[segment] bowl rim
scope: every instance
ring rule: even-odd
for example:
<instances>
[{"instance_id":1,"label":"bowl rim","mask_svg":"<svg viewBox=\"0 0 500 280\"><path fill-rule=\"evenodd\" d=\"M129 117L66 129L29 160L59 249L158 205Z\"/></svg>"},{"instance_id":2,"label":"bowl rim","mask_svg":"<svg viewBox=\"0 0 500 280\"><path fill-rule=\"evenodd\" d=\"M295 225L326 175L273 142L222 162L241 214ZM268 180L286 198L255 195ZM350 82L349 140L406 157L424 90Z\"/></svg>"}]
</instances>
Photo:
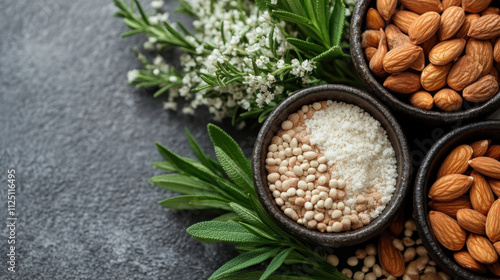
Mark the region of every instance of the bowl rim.
<instances>
[{"instance_id":1,"label":"bowl rim","mask_svg":"<svg viewBox=\"0 0 500 280\"><path fill-rule=\"evenodd\" d=\"M423 243L432 259L442 267L447 273L463 279L498 279L496 278L489 278L480 276L461 267L446 254L442 248L434 239L433 234L427 221L427 214L425 210L425 205L424 201L427 201L427 197L424 197L425 186L424 185L429 170L430 164L445 145L450 141L465 134L481 129L496 127L500 127L500 120L487 120L473 123L455 129L446 134L432 146L423 159L416 175L413 194L413 206L414 216L418 232Z\"/></svg>"},{"instance_id":2,"label":"bowl rim","mask_svg":"<svg viewBox=\"0 0 500 280\"><path fill-rule=\"evenodd\" d=\"M366 62L361 45L361 34L363 30L363 23L368 8L373 0L359 0L356 5L351 19L350 32L350 50L355 68L358 75L369 92L373 94L389 107L399 113L417 120L436 125L441 124L447 124L459 121L464 121L469 122L477 120L494 112L500 105L500 91L492 98L485 102L477 103L465 102L460 111L449 112L433 111L428 111L415 107L408 103L402 101L383 87L372 74Z\"/></svg>"},{"instance_id":3,"label":"bowl rim","mask_svg":"<svg viewBox=\"0 0 500 280\"><path fill-rule=\"evenodd\" d=\"M255 188L259 198L265 209L277 224L284 228L287 232L292 233L306 241L326 246L337 247L355 245L363 242L381 233L395 218L403 205L403 201L410 191L412 168L409 152L408 142L399 124L390 111L380 102L368 94L358 89L349 86L333 84L328 84L302 89L286 99L273 110L262 126L257 137L252 156L252 168ZM261 174L261 168L264 161L260 156L265 145L264 140L268 132L272 131L273 125L275 122L280 120L281 115L290 106L292 106L306 96L321 94L333 91L340 92L347 95L352 95L365 100L386 119L389 124L394 131L396 141L400 147L401 151L401 162L397 163L402 165L401 174L397 174L401 179L391 199L391 201L377 218L368 225L356 230L337 233L323 233L319 231L309 229L293 221L287 216L277 207L270 197L270 192L268 187L264 183L264 174ZM336 100L329 98L324 98L324 100Z\"/></svg>"}]
</instances>

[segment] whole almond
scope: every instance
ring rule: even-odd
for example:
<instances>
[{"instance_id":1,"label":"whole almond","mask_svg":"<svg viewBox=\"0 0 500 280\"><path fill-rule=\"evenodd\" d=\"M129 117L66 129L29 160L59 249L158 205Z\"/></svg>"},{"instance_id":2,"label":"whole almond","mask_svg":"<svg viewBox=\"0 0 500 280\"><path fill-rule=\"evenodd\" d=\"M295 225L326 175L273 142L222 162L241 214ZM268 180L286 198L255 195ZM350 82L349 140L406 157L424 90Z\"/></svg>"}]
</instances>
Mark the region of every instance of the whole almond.
<instances>
[{"instance_id":1,"label":"whole almond","mask_svg":"<svg viewBox=\"0 0 500 280\"><path fill-rule=\"evenodd\" d=\"M466 87L463 91L463 98L471 102L482 102L486 101L490 99L497 94L499 89L499 85L495 78L491 75L487 75L482 77L477 81Z\"/></svg>"},{"instance_id":2,"label":"whole almond","mask_svg":"<svg viewBox=\"0 0 500 280\"><path fill-rule=\"evenodd\" d=\"M441 20L439 24L439 30L438 34L441 41L443 41L451 38L458 32L465 21L465 12L461 7L451 6L444 11L441 16Z\"/></svg>"},{"instance_id":3,"label":"whole almond","mask_svg":"<svg viewBox=\"0 0 500 280\"><path fill-rule=\"evenodd\" d=\"M408 32L411 42L417 45L420 44L429 39L437 32L440 25L440 15L436 12L426 12L418 17L410 26Z\"/></svg>"},{"instance_id":4,"label":"whole almond","mask_svg":"<svg viewBox=\"0 0 500 280\"><path fill-rule=\"evenodd\" d=\"M470 37L477 39L484 40L488 40L500 36L500 15L494 14L490 14L488 15L482 16L471 24L471 26L467 34Z\"/></svg>"},{"instance_id":5,"label":"whole almond","mask_svg":"<svg viewBox=\"0 0 500 280\"><path fill-rule=\"evenodd\" d=\"M376 5L377 9L381 16L384 20L389 21L389 20L395 12L396 10L397 4L397 0L376 0Z\"/></svg>"},{"instance_id":6,"label":"whole almond","mask_svg":"<svg viewBox=\"0 0 500 280\"><path fill-rule=\"evenodd\" d=\"M496 241L498 242L494 242L493 245L498 254L500 255L500 241Z\"/></svg>"},{"instance_id":7,"label":"whole almond","mask_svg":"<svg viewBox=\"0 0 500 280\"><path fill-rule=\"evenodd\" d=\"M423 51L421 47L410 44L406 44L390 51L384 56L383 63L384 70L388 73L397 73L402 72L408 69L416 60Z\"/></svg>"},{"instance_id":8,"label":"whole almond","mask_svg":"<svg viewBox=\"0 0 500 280\"><path fill-rule=\"evenodd\" d=\"M500 38L497 38L495 42L493 53L493 56L495 61L500 63Z\"/></svg>"},{"instance_id":9,"label":"whole almond","mask_svg":"<svg viewBox=\"0 0 500 280\"><path fill-rule=\"evenodd\" d=\"M490 209L495 199L494 198L493 193L486 179L480 174L476 171L472 171L471 176L474 178L472 186L471 186L469 195L473 209L484 215L486 215Z\"/></svg>"},{"instance_id":10,"label":"whole almond","mask_svg":"<svg viewBox=\"0 0 500 280\"><path fill-rule=\"evenodd\" d=\"M486 221L486 216L482 214L477 211L470 209L461 209L457 211L457 221L460 226L464 229L468 231L473 233L485 235L486 231L485 229Z\"/></svg>"},{"instance_id":11,"label":"whole almond","mask_svg":"<svg viewBox=\"0 0 500 280\"><path fill-rule=\"evenodd\" d=\"M433 184L429 190L428 195L431 199L438 201L450 201L458 198L466 193L470 188L473 182L473 177L468 176L460 174L450 174L440 178Z\"/></svg>"},{"instance_id":12,"label":"whole almond","mask_svg":"<svg viewBox=\"0 0 500 280\"><path fill-rule=\"evenodd\" d=\"M500 199L499 197L492 205L489 212L488 213L486 221L486 234L491 241L494 242L500 241Z\"/></svg>"},{"instance_id":13,"label":"whole almond","mask_svg":"<svg viewBox=\"0 0 500 280\"><path fill-rule=\"evenodd\" d=\"M470 160L469 159L469 164L472 168L483 175L497 179L500 179L500 163L499 161L489 157L477 157Z\"/></svg>"},{"instance_id":14,"label":"whole almond","mask_svg":"<svg viewBox=\"0 0 500 280\"><path fill-rule=\"evenodd\" d=\"M490 42L486 40L478 40L470 38L466 45L466 55L470 56L475 60L479 62L484 69L480 75L483 76L489 73L493 65L493 50L492 46Z\"/></svg>"},{"instance_id":15,"label":"whole almond","mask_svg":"<svg viewBox=\"0 0 500 280\"><path fill-rule=\"evenodd\" d=\"M393 276L396 277L402 276L405 270L405 265L404 258L401 252L395 248L392 242L390 234L387 232L385 232L380 235L378 245L378 256L379 262L382 268Z\"/></svg>"},{"instance_id":16,"label":"whole almond","mask_svg":"<svg viewBox=\"0 0 500 280\"><path fill-rule=\"evenodd\" d=\"M466 38L467 36L467 34L471 25L475 20L479 19L480 15L476 14L468 14L467 16L466 14L465 20L460 29L457 33L456 36L458 38Z\"/></svg>"},{"instance_id":17,"label":"whole almond","mask_svg":"<svg viewBox=\"0 0 500 280\"><path fill-rule=\"evenodd\" d=\"M499 74L495 67L492 67L490 71L489 75L492 75L498 83L499 82L500 82Z\"/></svg>"},{"instance_id":18,"label":"whole almond","mask_svg":"<svg viewBox=\"0 0 500 280\"><path fill-rule=\"evenodd\" d=\"M492 264L487 265L488 270L493 274L497 276L500 276L500 260Z\"/></svg>"},{"instance_id":19,"label":"whole almond","mask_svg":"<svg viewBox=\"0 0 500 280\"><path fill-rule=\"evenodd\" d=\"M468 161L472 158L473 150L469 145L460 145L451 151L445 159L442 164L439 170L437 175L437 179L438 179L446 175L453 174L460 174L465 172L469 166Z\"/></svg>"},{"instance_id":20,"label":"whole almond","mask_svg":"<svg viewBox=\"0 0 500 280\"><path fill-rule=\"evenodd\" d=\"M446 248L453 251L457 251L463 248L466 241L467 234L460 226L457 221L445 214L437 211L430 211L429 215L429 219L432 230L438 241Z\"/></svg>"},{"instance_id":21,"label":"whole almond","mask_svg":"<svg viewBox=\"0 0 500 280\"><path fill-rule=\"evenodd\" d=\"M383 61L385 56L387 53L387 46L386 37L384 32L381 28L379 32L380 34L380 40L378 46L377 51L372 58L369 63L369 67L371 70L376 76L383 77L387 76L387 72L385 72L383 65Z\"/></svg>"},{"instance_id":22,"label":"whole almond","mask_svg":"<svg viewBox=\"0 0 500 280\"><path fill-rule=\"evenodd\" d=\"M432 11L439 13L443 11L443 7L442 3L438 0L400 0L401 4L406 8L418 14L422 14L427 12Z\"/></svg>"},{"instance_id":23,"label":"whole almond","mask_svg":"<svg viewBox=\"0 0 500 280\"><path fill-rule=\"evenodd\" d=\"M366 48L364 52L365 54L366 59L368 63L368 65L375 53L376 53L377 49L373 47L369 47L367 48Z\"/></svg>"},{"instance_id":24,"label":"whole almond","mask_svg":"<svg viewBox=\"0 0 500 280\"><path fill-rule=\"evenodd\" d=\"M494 194L498 197L500 197L500 180L496 179L488 178L488 183L490 187Z\"/></svg>"},{"instance_id":25,"label":"whole almond","mask_svg":"<svg viewBox=\"0 0 500 280\"><path fill-rule=\"evenodd\" d=\"M411 95L409 100L412 105L418 108L425 110L431 110L434 104L434 100L431 94L425 91L420 91L416 92Z\"/></svg>"},{"instance_id":26,"label":"whole almond","mask_svg":"<svg viewBox=\"0 0 500 280\"><path fill-rule=\"evenodd\" d=\"M458 6L460 7L462 3L462 0L443 0L442 2L444 10L445 9L446 9L451 6Z\"/></svg>"},{"instance_id":27,"label":"whole almond","mask_svg":"<svg viewBox=\"0 0 500 280\"><path fill-rule=\"evenodd\" d=\"M414 73L408 72L401 72L403 73L392 74L384 81L383 86L391 91L402 94L407 94L412 93L420 89L420 77Z\"/></svg>"},{"instance_id":28,"label":"whole almond","mask_svg":"<svg viewBox=\"0 0 500 280\"><path fill-rule=\"evenodd\" d=\"M380 42L381 36L381 32L378 30L367 30L362 33L361 40L362 48L366 48L371 47L377 48Z\"/></svg>"},{"instance_id":29,"label":"whole almond","mask_svg":"<svg viewBox=\"0 0 500 280\"><path fill-rule=\"evenodd\" d=\"M477 141L471 144L470 145L473 151L472 157L474 158L475 157L484 156L486 153L488 149L490 144L491 144L491 140L479 140L481 141Z\"/></svg>"},{"instance_id":30,"label":"whole almond","mask_svg":"<svg viewBox=\"0 0 500 280\"><path fill-rule=\"evenodd\" d=\"M487 15L490 14L499 14L500 16L500 8L496 7L493 7L491 6L487 8L481 12L481 16Z\"/></svg>"},{"instance_id":31,"label":"whole almond","mask_svg":"<svg viewBox=\"0 0 500 280\"><path fill-rule=\"evenodd\" d=\"M388 228L390 231L394 236L398 236L402 233L405 228L404 226L405 222L404 212L402 211L400 211L397 216L395 220L390 224Z\"/></svg>"},{"instance_id":32,"label":"whole almond","mask_svg":"<svg viewBox=\"0 0 500 280\"><path fill-rule=\"evenodd\" d=\"M367 11L366 18L366 23L368 28L374 30L378 30L385 27L385 23L384 20L376 9L372 8L371 8Z\"/></svg>"},{"instance_id":33,"label":"whole almond","mask_svg":"<svg viewBox=\"0 0 500 280\"><path fill-rule=\"evenodd\" d=\"M479 263L475 260L472 257L467 251L461 251L453 254L454 259L463 267L474 272L481 273L486 273L486 268L483 264Z\"/></svg>"},{"instance_id":34,"label":"whole almond","mask_svg":"<svg viewBox=\"0 0 500 280\"><path fill-rule=\"evenodd\" d=\"M462 0L462 5L463 9L467 12L473 13L477 13L485 9L489 6L492 1L493 0Z\"/></svg>"},{"instance_id":35,"label":"whole almond","mask_svg":"<svg viewBox=\"0 0 500 280\"><path fill-rule=\"evenodd\" d=\"M452 66L451 63L444 65L435 65L430 62L423 70L420 77L420 82L423 88L429 91L434 91L438 90L442 88L446 85L447 81L446 81L448 73Z\"/></svg>"},{"instance_id":36,"label":"whole almond","mask_svg":"<svg viewBox=\"0 0 500 280\"><path fill-rule=\"evenodd\" d=\"M429 202L429 206L434 210L441 212L453 218L456 218L456 213L461 209L471 209L472 207L468 196L463 196L454 200L445 202L437 201L433 200Z\"/></svg>"},{"instance_id":37,"label":"whole almond","mask_svg":"<svg viewBox=\"0 0 500 280\"><path fill-rule=\"evenodd\" d=\"M387 40L389 50L391 50L402 46L410 42L410 38L405 34L401 32L399 28L395 25L393 24L389 24L385 29L385 33Z\"/></svg>"},{"instance_id":38,"label":"whole almond","mask_svg":"<svg viewBox=\"0 0 500 280\"><path fill-rule=\"evenodd\" d=\"M479 63L469 56L465 55L460 58L451 68L447 78L447 82L450 87L456 91L460 91L477 80L482 71L482 67Z\"/></svg>"},{"instance_id":39,"label":"whole almond","mask_svg":"<svg viewBox=\"0 0 500 280\"><path fill-rule=\"evenodd\" d=\"M485 155L485 157L489 157L498 160L500 160L500 145L491 145L488 149L488 150Z\"/></svg>"},{"instance_id":40,"label":"whole almond","mask_svg":"<svg viewBox=\"0 0 500 280\"><path fill-rule=\"evenodd\" d=\"M455 111L461 108L463 101L461 96L455 91L451 89L445 88L437 92L434 96L434 102L436 106L440 109L444 111Z\"/></svg>"},{"instance_id":41,"label":"whole almond","mask_svg":"<svg viewBox=\"0 0 500 280\"><path fill-rule=\"evenodd\" d=\"M439 43L433 47L429 53L429 60L432 64L437 65L445 65L451 62L460 56L465 48L466 42L464 39L451 39L453 40L444 41Z\"/></svg>"},{"instance_id":42,"label":"whole almond","mask_svg":"<svg viewBox=\"0 0 500 280\"><path fill-rule=\"evenodd\" d=\"M421 71L425 68L425 56L423 52L421 52L415 61L410 67L412 69L420 72Z\"/></svg>"},{"instance_id":43,"label":"whole almond","mask_svg":"<svg viewBox=\"0 0 500 280\"><path fill-rule=\"evenodd\" d=\"M491 242L486 238L477 234L471 233L468 237L466 242L468 251L472 257L477 261L484 264L492 264L498 260L498 255L495 250Z\"/></svg>"},{"instance_id":44,"label":"whole almond","mask_svg":"<svg viewBox=\"0 0 500 280\"><path fill-rule=\"evenodd\" d=\"M403 32L407 34L410 26L419 16L419 15L413 12L404 10L403 10L396 12L392 17L392 19L395 25Z\"/></svg>"}]
</instances>

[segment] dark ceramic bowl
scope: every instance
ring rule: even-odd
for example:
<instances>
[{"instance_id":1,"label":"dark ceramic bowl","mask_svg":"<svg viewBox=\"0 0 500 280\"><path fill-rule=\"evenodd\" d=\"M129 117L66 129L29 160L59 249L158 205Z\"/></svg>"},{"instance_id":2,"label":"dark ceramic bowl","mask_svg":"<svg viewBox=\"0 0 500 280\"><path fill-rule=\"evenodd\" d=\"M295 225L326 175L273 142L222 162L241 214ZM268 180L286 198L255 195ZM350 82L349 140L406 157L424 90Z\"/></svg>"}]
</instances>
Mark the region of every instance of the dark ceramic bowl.
<instances>
[{"instance_id":1,"label":"dark ceramic bowl","mask_svg":"<svg viewBox=\"0 0 500 280\"><path fill-rule=\"evenodd\" d=\"M357 73L368 90L371 93L378 98L394 112L408 117L412 119L433 125L438 125L454 123L458 121L469 122L480 119L491 114L500 107L500 94L496 94L493 98L488 101L481 103L471 103L464 100L464 104L461 110L456 112L428 111L414 107L407 101L408 95L393 94L383 87L383 79L374 76L370 70L361 45L361 34L366 30L365 26L366 12L371 7L375 8L376 0L358 0L357 4L353 13L350 30L350 50Z\"/></svg>"},{"instance_id":2,"label":"dark ceramic bowl","mask_svg":"<svg viewBox=\"0 0 500 280\"><path fill-rule=\"evenodd\" d=\"M306 241L326 246L338 247L358 244L375 236L387 227L396 216L408 191L411 173L411 166L407 141L398 123L387 108L368 94L355 88L341 85L322 85L301 90L289 97L276 108L271 113L263 125L258 135L253 152L253 168L254 184L260 200L268 212L278 225L288 232ZM291 114L296 112L304 105L308 105L318 101L325 101L327 100L338 101L359 106L378 120L386 131L389 139L395 151L397 163L398 178L395 192L390 202L379 216L368 225L356 230L338 233L323 233L319 231L309 229L297 223L285 215L281 209L276 204L268 187L267 178L267 172L265 168L265 161L267 153L267 148L271 143L272 138L281 128L281 124Z\"/></svg>"},{"instance_id":3,"label":"dark ceramic bowl","mask_svg":"<svg viewBox=\"0 0 500 280\"><path fill-rule=\"evenodd\" d=\"M428 204L430 200L427 194L428 190L436 178L437 171L448 154L456 147L462 144L468 144L478 140L491 139L493 142L500 143L500 121L496 120L490 120L471 124L454 130L447 134L432 146L422 162L417 174L416 179L413 198L414 214L418 231L425 247L432 258L443 270L459 279L499 279L491 275L478 275L463 268L454 261L451 251L444 248L439 244L429 226L428 214L430 210Z\"/></svg>"}]
</instances>

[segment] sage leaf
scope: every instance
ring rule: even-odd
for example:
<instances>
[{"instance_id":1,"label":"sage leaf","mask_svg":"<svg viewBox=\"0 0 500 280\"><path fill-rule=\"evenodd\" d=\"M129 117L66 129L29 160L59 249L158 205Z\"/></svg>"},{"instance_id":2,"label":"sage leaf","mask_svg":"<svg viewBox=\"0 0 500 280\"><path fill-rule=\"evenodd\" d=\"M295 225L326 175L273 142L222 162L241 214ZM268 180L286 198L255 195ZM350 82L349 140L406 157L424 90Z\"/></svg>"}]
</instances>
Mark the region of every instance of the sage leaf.
<instances>
[{"instance_id":1,"label":"sage leaf","mask_svg":"<svg viewBox=\"0 0 500 280\"><path fill-rule=\"evenodd\" d=\"M197 223L189 227L186 231L191 235L196 238L198 238L220 242L241 243L268 243L266 240L254 234L247 229L243 226L238 223L230 221L207 221L203 222Z\"/></svg>"},{"instance_id":2,"label":"sage leaf","mask_svg":"<svg viewBox=\"0 0 500 280\"><path fill-rule=\"evenodd\" d=\"M215 152L218 159L222 167L229 177L239 186L244 190L249 192L253 192L253 182L251 178L245 171L238 167L238 165L219 147L215 145Z\"/></svg>"},{"instance_id":3,"label":"sage leaf","mask_svg":"<svg viewBox=\"0 0 500 280\"><path fill-rule=\"evenodd\" d=\"M266 279L283 264L284 260L287 258L290 253L295 248L291 247L287 249L282 251L275 256L264 272L260 277L259 280L263 280Z\"/></svg>"},{"instance_id":4,"label":"sage leaf","mask_svg":"<svg viewBox=\"0 0 500 280\"><path fill-rule=\"evenodd\" d=\"M220 169L219 170L223 169L219 166L221 165L214 161L203 152L201 148L188 129L186 127L185 131L186 135L191 148L195 155L204 166L208 168L213 172L216 173L216 168Z\"/></svg>"},{"instance_id":5,"label":"sage leaf","mask_svg":"<svg viewBox=\"0 0 500 280\"><path fill-rule=\"evenodd\" d=\"M158 204L164 207L172 209L213 209L232 210L228 203L228 201L218 196L210 195L184 195L180 196L177 196L160 201Z\"/></svg>"},{"instance_id":6,"label":"sage leaf","mask_svg":"<svg viewBox=\"0 0 500 280\"><path fill-rule=\"evenodd\" d=\"M210 184L186 175L176 174L169 174L167 175L160 175L152 177L149 181L149 183L165 189L184 194L216 194Z\"/></svg>"}]
</instances>

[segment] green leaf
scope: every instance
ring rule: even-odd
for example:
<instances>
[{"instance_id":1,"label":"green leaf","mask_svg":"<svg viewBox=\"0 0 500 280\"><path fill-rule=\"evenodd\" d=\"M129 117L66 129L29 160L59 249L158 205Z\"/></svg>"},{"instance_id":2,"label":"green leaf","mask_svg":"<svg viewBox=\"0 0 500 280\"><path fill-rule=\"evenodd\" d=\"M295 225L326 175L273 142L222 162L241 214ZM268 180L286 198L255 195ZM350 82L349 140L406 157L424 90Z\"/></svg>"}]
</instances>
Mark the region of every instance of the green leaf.
<instances>
[{"instance_id":1,"label":"green leaf","mask_svg":"<svg viewBox=\"0 0 500 280\"><path fill-rule=\"evenodd\" d=\"M204 194L214 194L214 189L207 183L189 176L177 174L169 174L167 175L160 175L152 177L149 181L149 183L165 189L184 194L197 194L195 195Z\"/></svg>"},{"instance_id":2,"label":"green leaf","mask_svg":"<svg viewBox=\"0 0 500 280\"><path fill-rule=\"evenodd\" d=\"M173 11L176 13L184 14L190 16L194 18L197 18L197 16L194 12L190 4L185 0L179 0L179 6Z\"/></svg>"},{"instance_id":3,"label":"green leaf","mask_svg":"<svg viewBox=\"0 0 500 280\"><path fill-rule=\"evenodd\" d=\"M222 167L227 174L231 180L235 182L235 184L242 188L243 191L250 192L254 192L252 178L245 173L245 171L240 168L235 161L234 161L219 147L215 145L215 152L218 160L221 164Z\"/></svg>"},{"instance_id":4,"label":"green leaf","mask_svg":"<svg viewBox=\"0 0 500 280\"><path fill-rule=\"evenodd\" d=\"M330 24L331 36L330 36L332 41L331 45L334 46L338 46L341 40L344 26L345 18L345 6L342 0L335 0L335 3L333 11L331 15L330 16Z\"/></svg>"},{"instance_id":5,"label":"green leaf","mask_svg":"<svg viewBox=\"0 0 500 280\"><path fill-rule=\"evenodd\" d=\"M209 160L212 159L204 153L199 145L190 132L186 127L185 129L185 133L191 148L195 155L199 160L202 164L211 170L215 173L217 172L215 168L218 168L220 171L222 168L219 164L212 160L213 161ZM216 165L215 166L212 164L216 163Z\"/></svg>"},{"instance_id":6,"label":"green leaf","mask_svg":"<svg viewBox=\"0 0 500 280\"><path fill-rule=\"evenodd\" d=\"M233 209L228 205L228 201L224 199L219 196L211 195L183 195L170 198L159 202L158 204L164 207L172 209L219 209L231 211Z\"/></svg>"},{"instance_id":7,"label":"green leaf","mask_svg":"<svg viewBox=\"0 0 500 280\"><path fill-rule=\"evenodd\" d=\"M317 53L321 53L327 50L326 48L317 44L299 39L295 38L287 38L287 41L305 53L309 53L313 52Z\"/></svg>"},{"instance_id":8,"label":"green leaf","mask_svg":"<svg viewBox=\"0 0 500 280\"><path fill-rule=\"evenodd\" d=\"M255 3L259 10L263 11L267 10L267 8L268 0L255 0Z\"/></svg>"},{"instance_id":9,"label":"green leaf","mask_svg":"<svg viewBox=\"0 0 500 280\"><path fill-rule=\"evenodd\" d=\"M257 279L263 275L264 271L247 271L243 272L239 272L228 275L218 279L222 280L253 280ZM273 274L266 278L269 280L317 280L320 278L316 277L311 277L304 275L292 275L288 274L284 275L280 274ZM331 278L334 279L336 278Z\"/></svg>"},{"instance_id":10,"label":"green leaf","mask_svg":"<svg viewBox=\"0 0 500 280\"><path fill-rule=\"evenodd\" d=\"M260 263L266 260L279 252L280 248L273 248L263 247L247 252L241 254L236 257L225 264L215 271L209 279L217 279L221 278L221 277L240 270Z\"/></svg>"},{"instance_id":11,"label":"green leaf","mask_svg":"<svg viewBox=\"0 0 500 280\"><path fill-rule=\"evenodd\" d=\"M186 231L191 235L196 238L200 238L206 240L210 240L219 242L242 243L268 243L268 241L254 234L247 229L241 225L235 222L231 221L206 221L197 223L189 227Z\"/></svg>"},{"instance_id":12,"label":"green leaf","mask_svg":"<svg viewBox=\"0 0 500 280\"><path fill-rule=\"evenodd\" d=\"M236 201L242 203L246 205L248 204L248 197L249 193L242 190L229 181L220 179L216 179L216 185L218 186L217 190L224 190L224 193L231 197L233 201Z\"/></svg>"},{"instance_id":13,"label":"green leaf","mask_svg":"<svg viewBox=\"0 0 500 280\"><path fill-rule=\"evenodd\" d=\"M266 269L264 273L260 276L259 280L263 280L266 279L283 264L284 261L293 250L295 248L291 247L287 249L282 251L276 255Z\"/></svg>"},{"instance_id":14,"label":"green leaf","mask_svg":"<svg viewBox=\"0 0 500 280\"><path fill-rule=\"evenodd\" d=\"M239 215L233 212L229 212L221 215L211 220L214 221L234 221L239 219L240 218Z\"/></svg>"},{"instance_id":15,"label":"green leaf","mask_svg":"<svg viewBox=\"0 0 500 280\"><path fill-rule=\"evenodd\" d=\"M134 0L134 2L138 9L143 20L146 24L150 25L150 23L147 16L143 10L141 5L140 4L138 0Z\"/></svg>"},{"instance_id":16,"label":"green leaf","mask_svg":"<svg viewBox=\"0 0 500 280\"><path fill-rule=\"evenodd\" d=\"M274 236L266 232L266 231L249 224L242 222L239 223L246 228L251 232L266 239L275 242L279 240ZM267 230L269 230L268 228Z\"/></svg>"},{"instance_id":17,"label":"green leaf","mask_svg":"<svg viewBox=\"0 0 500 280\"><path fill-rule=\"evenodd\" d=\"M326 60L331 60L343 55L343 51L339 46L335 46L313 58L314 61L320 62Z\"/></svg>"},{"instance_id":18,"label":"green leaf","mask_svg":"<svg viewBox=\"0 0 500 280\"><path fill-rule=\"evenodd\" d=\"M177 171L177 170L174 165L167 161L164 161L160 162L153 162L152 165L153 166L156 168L164 170L171 172L173 172Z\"/></svg>"},{"instance_id":19,"label":"green leaf","mask_svg":"<svg viewBox=\"0 0 500 280\"><path fill-rule=\"evenodd\" d=\"M310 20L307 18L303 16L286 11L273 11L271 15L275 17L279 18L285 21L301 25L305 27L309 27L312 31L314 29Z\"/></svg>"},{"instance_id":20,"label":"green leaf","mask_svg":"<svg viewBox=\"0 0 500 280\"><path fill-rule=\"evenodd\" d=\"M232 202L229 203L230 206L237 215L245 222L263 229L270 229L258 218L259 217L255 214L250 210L236 203Z\"/></svg>"}]
</instances>

